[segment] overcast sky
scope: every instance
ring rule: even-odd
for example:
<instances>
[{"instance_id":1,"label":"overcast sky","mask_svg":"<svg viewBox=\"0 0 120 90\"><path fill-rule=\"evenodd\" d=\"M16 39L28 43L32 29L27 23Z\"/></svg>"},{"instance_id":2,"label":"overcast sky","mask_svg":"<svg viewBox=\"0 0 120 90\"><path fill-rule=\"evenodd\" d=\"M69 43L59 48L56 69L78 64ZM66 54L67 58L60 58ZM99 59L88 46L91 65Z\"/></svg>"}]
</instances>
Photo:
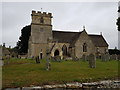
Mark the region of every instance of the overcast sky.
<instances>
[{"instance_id":1,"label":"overcast sky","mask_svg":"<svg viewBox=\"0 0 120 90\"><path fill-rule=\"evenodd\" d=\"M14 47L19 38L21 34L21 29L25 26L31 24L31 11L33 10L40 11L42 7L43 8L42 11L47 12L51 12L53 16L52 22L53 28L53 30L58 30L77 31L81 31L83 30L83 26L85 26L87 33L94 34L100 34L101 31L105 39L108 43L109 44L109 48L115 48L116 45L118 48L118 32L116 24L116 20L118 17L117 8L118 10L118 3L116 2L85 2L73 3L67 2L59 3L61 2L56 3L40 2L25 2L16 2L18 3L12 2L8 2L10 3L2 3L2 22L1 21L2 25L2 41L6 43L6 46L10 46ZM1 6L0 8L1 10Z\"/></svg>"}]
</instances>

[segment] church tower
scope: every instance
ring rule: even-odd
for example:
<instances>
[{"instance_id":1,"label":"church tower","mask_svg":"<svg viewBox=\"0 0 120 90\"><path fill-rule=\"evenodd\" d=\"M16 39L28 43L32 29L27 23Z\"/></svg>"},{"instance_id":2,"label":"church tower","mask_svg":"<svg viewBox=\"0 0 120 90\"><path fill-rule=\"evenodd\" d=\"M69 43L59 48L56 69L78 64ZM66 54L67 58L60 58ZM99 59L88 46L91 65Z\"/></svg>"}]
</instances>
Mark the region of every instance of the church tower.
<instances>
[{"instance_id":1,"label":"church tower","mask_svg":"<svg viewBox=\"0 0 120 90\"><path fill-rule=\"evenodd\" d=\"M46 56L46 50L47 44L49 40L52 40L52 27L51 22L52 14L50 13L43 12L37 11L39 12L33 11L32 10L31 18L32 16L31 29L31 35L29 45L29 51L28 51L30 56L32 57L33 56L40 56L38 57L42 58Z\"/></svg>"}]
</instances>

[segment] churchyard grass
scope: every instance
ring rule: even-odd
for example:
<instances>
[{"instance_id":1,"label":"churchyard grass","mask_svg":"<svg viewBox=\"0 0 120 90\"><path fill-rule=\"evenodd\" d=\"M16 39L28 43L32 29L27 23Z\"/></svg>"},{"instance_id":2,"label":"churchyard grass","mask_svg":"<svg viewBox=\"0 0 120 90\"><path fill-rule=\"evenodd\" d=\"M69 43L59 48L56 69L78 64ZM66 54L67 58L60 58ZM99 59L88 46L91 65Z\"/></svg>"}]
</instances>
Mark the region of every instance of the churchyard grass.
<instances>
[{"instance_id":1,"label":"churchyard grass","mask_svg":"<svg viewBox=\"0 0 120 90\"><path fill-rule=\"evenodd\" d=\"M117 77L118 77L118 63L120 62L113 60L105 62L100 61L102 60L97 60L96 63L96 68L89 68L88 62L86 61L73 61L69 60L69 61L56 62L51 61L51 71L46 71L45 64L46 66L45 60L41 60L41 63L36 65L35 60L27 59L10 59L10 60L8 63L5 59L5 64L2 68L2 84L3 88L12 87L20 87L34 85L52 84L67 82L76 82L74 81L81 82L85 82L101 80L107 79L111 79Z\"/></svg>"}]
</instances>

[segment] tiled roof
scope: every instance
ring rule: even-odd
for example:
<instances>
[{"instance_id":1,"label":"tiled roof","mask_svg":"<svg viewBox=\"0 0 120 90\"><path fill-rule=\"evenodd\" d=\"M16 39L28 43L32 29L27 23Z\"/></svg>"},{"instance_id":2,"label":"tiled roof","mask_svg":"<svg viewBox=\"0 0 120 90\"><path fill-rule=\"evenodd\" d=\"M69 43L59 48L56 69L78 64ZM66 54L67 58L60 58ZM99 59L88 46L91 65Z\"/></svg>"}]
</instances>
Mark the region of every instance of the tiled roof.
<instances>
[{"instance_id":1,"label":"tiled roof","mask_svg":"<svg viewBox=\"0 0 120 90\"><path fill-rule=\"evenodd\" d=\"M107 47L108 45L106 41L105 40L102 35L95 35L89 34L88 36L90 37L96 47Z\"/></svg>"},{"instance_id":2,"label":"tiled roof","mask_svg":"<svg viewBox=\"0 0 120 90\"><path fill-rule=\"evenodd\" d=\"M74 32L60 31L52 31L53 33L53 42L55 42L55 41L59 43L70 43L70 47L73 47L76 42L76 41L82 32ZM107 47L108 45L106 41L105 40L102 35L98 35L88 34L88 35L92 41L95 46L98 47L105 47L103 46Z\"/></svg>"},{"instance_id":3,"label":"tiled roof","mask_svg":"<svg viewBox=\"0 0 120 90\"><path fill-rule=\"evenodd\" d=\"M72 32L58 31L53 31L53 41L57 41L59 43L71 43L73 40L74 42L74 40L78 34L78 32Z\"/></svg>"}]
</instances>

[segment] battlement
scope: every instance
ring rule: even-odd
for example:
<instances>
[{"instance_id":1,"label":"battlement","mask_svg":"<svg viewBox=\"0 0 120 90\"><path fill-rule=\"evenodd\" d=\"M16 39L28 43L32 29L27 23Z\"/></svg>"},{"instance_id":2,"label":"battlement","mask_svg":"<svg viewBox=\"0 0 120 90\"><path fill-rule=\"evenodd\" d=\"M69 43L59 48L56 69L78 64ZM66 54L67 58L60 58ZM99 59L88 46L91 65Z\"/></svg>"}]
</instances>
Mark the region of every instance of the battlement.
<instances>
[{"instance_id":1,"label":"battlement","mask_svg":"<svg viewBox=\"0 0 120 90\"><path fill-rule=\"evenodd\" d=\"M32 14L30 15L34 16L32 15L40 16L51 17L52 19L52 13L43 12L39 11L36 11L32 10Z\"/></svg>"}]
</instances>

